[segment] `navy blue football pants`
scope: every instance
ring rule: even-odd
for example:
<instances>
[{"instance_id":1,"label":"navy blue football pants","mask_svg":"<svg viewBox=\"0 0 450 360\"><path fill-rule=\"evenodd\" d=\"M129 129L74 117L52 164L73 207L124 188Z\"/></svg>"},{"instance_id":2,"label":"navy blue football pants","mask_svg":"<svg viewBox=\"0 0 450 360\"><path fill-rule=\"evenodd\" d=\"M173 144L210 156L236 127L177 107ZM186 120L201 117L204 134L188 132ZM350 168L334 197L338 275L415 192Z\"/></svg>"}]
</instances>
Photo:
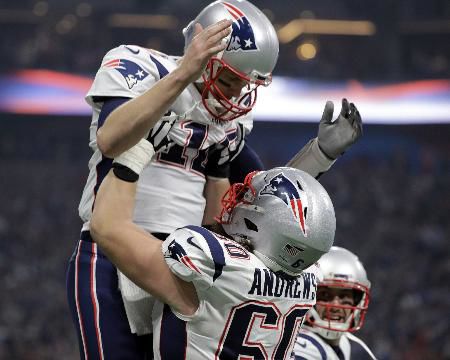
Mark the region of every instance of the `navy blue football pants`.
<instances>
[{"instance_id":1,"label":"navy blue football pants","mask_svg":"<svg viewBox=\"0 0 450 360\"><path fill-rule=\"evenodd\" d=\"M66 282L68 301L79 342L80 358L88 360L104 359L109 360L145 360L153 358L152 335L139 336L132 334L130 329L118 284L117 269L98 248L91 238L89 232L84 230L69 263Z\"/></svg>"}]
</instances>

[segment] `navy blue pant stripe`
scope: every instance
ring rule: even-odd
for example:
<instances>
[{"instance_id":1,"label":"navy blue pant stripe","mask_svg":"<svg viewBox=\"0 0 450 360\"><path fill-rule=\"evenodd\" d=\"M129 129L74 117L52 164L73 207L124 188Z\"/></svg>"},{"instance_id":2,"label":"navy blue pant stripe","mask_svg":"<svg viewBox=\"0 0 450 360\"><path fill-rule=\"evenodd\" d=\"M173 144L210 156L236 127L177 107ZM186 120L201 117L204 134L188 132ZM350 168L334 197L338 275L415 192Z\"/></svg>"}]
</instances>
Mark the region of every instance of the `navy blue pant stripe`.
<instances>
[{"instance_id":1,"label":"navy blue pant stripe","mask_svg":"<svg viewBox=\"0 0 450 360\"><path fill-rule=\"evenodd\" d=\"M67 274L67 290L69 306L71 310L73 321L78 335L81 359L94 360L101 359L114 360L151 359L152 349L151 335L139 336L131 333L120 292L118 288L117 270L114 266L101 252L96 249L96 244L90 241L90 236L88 232L81 236L88 241L80 241L70 262Z\"/></svg>"}]
</instances>

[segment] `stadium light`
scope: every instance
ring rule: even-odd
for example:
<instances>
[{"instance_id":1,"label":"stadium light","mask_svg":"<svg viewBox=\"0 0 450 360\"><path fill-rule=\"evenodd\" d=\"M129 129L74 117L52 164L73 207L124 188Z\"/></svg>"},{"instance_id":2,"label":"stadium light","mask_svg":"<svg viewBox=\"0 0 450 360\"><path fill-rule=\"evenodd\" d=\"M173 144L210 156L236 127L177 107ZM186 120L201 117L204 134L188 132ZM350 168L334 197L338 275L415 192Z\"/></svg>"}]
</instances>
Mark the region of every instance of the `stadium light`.
<instances>
[{"instance_id":1,"label":"stadium light","mask_svg":"<svg viewBox=\"0 0 450 360\"><path fill-rule=\"evenodd\" d=\"M376 34L376 25L369 21L330 20L316 19L295 19L278 29L278 36L281 43L288 43L290 42L302 34L314 34L337 35L369 36Z\"/></svg>"}]
</instances>

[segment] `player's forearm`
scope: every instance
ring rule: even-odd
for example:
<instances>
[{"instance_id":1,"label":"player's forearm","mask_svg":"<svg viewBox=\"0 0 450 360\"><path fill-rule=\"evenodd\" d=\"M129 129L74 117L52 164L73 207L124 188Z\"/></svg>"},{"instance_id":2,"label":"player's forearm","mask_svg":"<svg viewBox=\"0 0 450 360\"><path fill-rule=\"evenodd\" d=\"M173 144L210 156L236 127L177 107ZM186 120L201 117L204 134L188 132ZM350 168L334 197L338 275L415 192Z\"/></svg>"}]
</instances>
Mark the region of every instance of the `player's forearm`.
<instances>
[{"instance_id":1,"label":"player's forearm","mask_svg":"<svg viewBox=\"0 0 450 360\"><path fill-rule=\"evenodd\" d=\"M106 256L124 273L134 282L141 285L145 276L150 259L161 254L161 242L133 223L133 212L135 200L136 183L126 182L117 178L111 171L104 180L101 185L97 195L90 226L90 230L93 238Z\"/></svg>"},{"instance_id":2,"label":"player's forearm","mask_svg":"<svg viewBox=\"0 0 450 360\"><path fill-rule=\"evenodd\" d=\"M114 233L116 227L120 227L124 223L131 222L133 217L134 202L135 196L136 182L126 182L119 179L115 176L111 170L102 183L97 194L90 224L91 231L99 245L107 247L111 246L109 239Z\"/></svg>"},{"instance_id":3,"label":"player's forearm","mask_svg":"<svg viewBox=\"0 0 450 360\"><path fill-rule=\"evenodd\" d=\"M165 114L176 99L189 84L189 79L185 76L179 67L155 84L152 88L136 98L129 101L120 106L109 115L105 123L99 130L97 134L97 144L102 153L108 157L112 158L132 147L142 138L146 136L160 118Z\"/></svg>"},{"instance_id":4,"label":"player's forearm","mask_svg":"<svg viewBox=\"0 0 450 360\"><path fill-rule=\"evenodd\" d=\"M136 183L126 182L117 178L111 171L102 183L98 192L90 226L91 234L103 252L113 264L131 280L140 287L183 314L190 315L194 314L198 307L198 300L194 285L185 282L173 275L165 262L161 247L163 243L132 222L136 187Z\"/></svg>"},{"instance_id":5,"label":"player's forearm","mask_svg":"<svg viewBox=\"0 0 450 360\"><path fill-rule=\"evenodd\" d=\"M209 176L205 186L204 195L206 199L206 205L202 222L203 225L212 225L215 221L215 217L219 215L222 207L221 205L221 201L224 195L228 189L230 185L228 178L215 179Z\"/></svg>"},{"instance_id":6,"label":"player's forearm","mask_svg":"<svg viewBox=\"0 0 450 360\"><path fill-rule=\"evenodd\" d=\"M325 172L333 165L336 160L332 160L327 157L320 149L318 145L318 139L314 138L309 141L286 165L290 167L296 168L304 171L308 173L312 176L316 178L321 174Z\"/></svg>"}]
</instances>

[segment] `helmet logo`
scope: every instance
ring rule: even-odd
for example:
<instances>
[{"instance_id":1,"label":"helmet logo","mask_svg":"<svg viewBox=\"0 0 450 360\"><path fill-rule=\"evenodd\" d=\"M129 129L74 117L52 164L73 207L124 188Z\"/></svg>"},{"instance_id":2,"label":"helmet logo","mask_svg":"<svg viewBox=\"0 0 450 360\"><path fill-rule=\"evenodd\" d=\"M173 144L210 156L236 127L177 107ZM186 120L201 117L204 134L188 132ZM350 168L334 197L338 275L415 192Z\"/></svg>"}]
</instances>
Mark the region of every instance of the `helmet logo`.
<instances>
[{"instance_id":1,"label":"helmet logo","mask_svg":"<svg viewBox=\"0 0 450 360\"><path fill-rule=\"evenodd\" d=\"M286 205L290 207L293 217L297 220L302 231L305 236L307 236L306 232L305 223L305 219L304 206L301 199L299 191L295 184L290 181L283 173L279 173L279 174L272 178L269 183L264 186L260 192L259 195L275 196L282 200Z\"/></svg>"},{"instance_id":2,"label":"helmet logo","mask_svg":"<svg viewBox=\"0 0 450 360\"><path fill-rule=\"evenodd\" d=\"M228 45L225 51L239 51L258 50L255 40L254 33L249 21L245 15L241 10L234 6L226 2L222 3L227 9L234 19L232 25L232 31Z\"/></svg>"}]
</instances>

